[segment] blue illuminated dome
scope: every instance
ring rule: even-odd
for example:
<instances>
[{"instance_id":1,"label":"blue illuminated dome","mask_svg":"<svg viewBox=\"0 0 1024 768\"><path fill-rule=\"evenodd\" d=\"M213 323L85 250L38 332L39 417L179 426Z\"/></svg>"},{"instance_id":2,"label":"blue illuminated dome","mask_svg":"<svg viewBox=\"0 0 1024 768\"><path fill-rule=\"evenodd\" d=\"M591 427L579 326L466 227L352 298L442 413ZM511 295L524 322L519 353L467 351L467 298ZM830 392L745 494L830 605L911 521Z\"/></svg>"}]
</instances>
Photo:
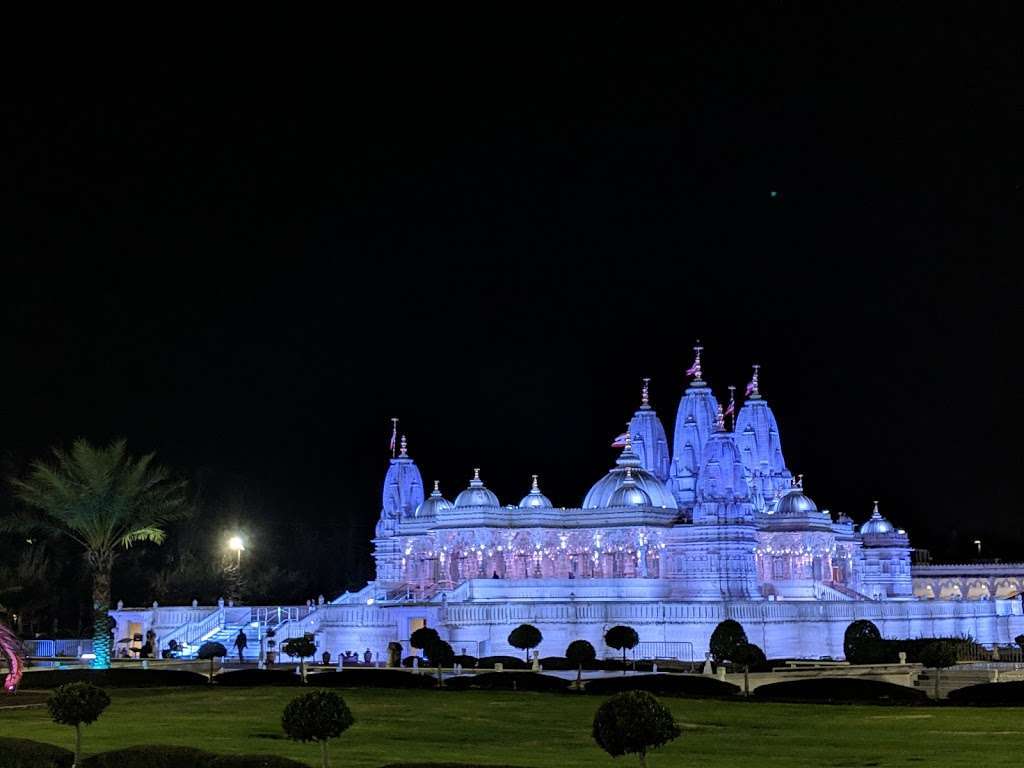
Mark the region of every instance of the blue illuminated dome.
<instances>
[{"instance_id":1,"label":"blue illuminated dome","mask_svg":"<svg viewBox=\"0 0 1024 768\"><path fill-rule=\"evenodd\" d=\"M455 499L454 506L458 508L463 507L499 507L500 504L495 494L485 487L479 475L479 467L474 470L474 476L468 488L460 493Z\"/></svg>"},{"instance_id":2,"label":"blue illuminated dome","mask_svg":"<svg viewBox=\"0 0 1024 768\"><path fill-rule=\"evenodd\" d=\"M644 490L638 487L632 475L632 469L627 467L625 477L620 485L612 494L607 505L611 508L632 507L651 507L651 498Z\"/></svg>"},{"instance_id":3,"label":"blue illuminated dome","mask_svg":"<svg viewBox=\"0 0 1024 768\"><path fill-rule=\"evenodd\" d=\"M771 528L780 529L797 529L810 527L831 528L832 524L831 516L826 512L820 511L814 501L803 492L802 486L793 486L780 498L766 516L766 522Z\"/></svg>"},{"instance_id":4,"label":"blue illuminated dome","mask_svg":"<svg viewBox=\"0 0 1024 768\"><path fill-rule=\"evenodd\" d=\"M665 484L641 466L639 457L632 451L632 437L627 432L626 445L616 463L616 467L611 470L589 490L583 502L583 509L608 508L613 495L624 482L628 471L634 484L648 496L650 506L658 508L678 509L675 499Z\"/></svg>"},{"instance_id":5,"label":"blue illuminated dome","mask_svg":"<svg viewBox=\"0 0 1024 768\"><path fill-rule=\"evenodd\" d=\"M859 531L861 535L885 535L894 533L895 529L891 522L882 516L878 509L878 503L875 502L874 509L872 514L868 521L861 525Z\"/></svg>"},{"instance_id":6,"label":"blue illuminated dome","mask_svg":"<svg viewBox=\"0 0 1024 768\"><path fill-rule=\"evenodd\" d=\"M452 509L453 504L442 496L439 489L439 482L435 480L434 488L430 496L425 499L416 509L414 515L415 519L433 519L437 517L439 512L443 512Z\"/></svg>"},{"instance_id":7,"label":"blue illuminated dome","mask_svg":"<svg viewBox=\"0 0 1024 768\"><path fill-rule=\"evenodd\" d=\"M533 475L532 486L530 492L519 502L519 508L527 509L536 508L552 508L553 506L550 500L540 491L538 483L538 475Z\"/></svg>"}]
</instances>

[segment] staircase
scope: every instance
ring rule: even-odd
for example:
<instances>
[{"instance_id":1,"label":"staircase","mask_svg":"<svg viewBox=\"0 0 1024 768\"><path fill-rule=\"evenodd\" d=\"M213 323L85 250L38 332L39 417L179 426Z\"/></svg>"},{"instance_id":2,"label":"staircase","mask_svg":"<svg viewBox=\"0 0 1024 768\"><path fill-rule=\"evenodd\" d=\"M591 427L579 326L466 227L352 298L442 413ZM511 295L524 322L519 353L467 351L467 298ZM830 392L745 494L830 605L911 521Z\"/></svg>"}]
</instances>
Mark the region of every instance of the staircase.
<instances>
[{"instance_id":1,"label":"staircase","mask_svg":"<svg viewBox=\"0 0 1024 768\"><path fill-rule=\"evenodd\" d=\"M238 654L234 643L240 629L246 633L248 643L242 654L246 662L255 662L259 660L260 644L259 638L264 634L247 623L243 624L227 625L217 630L203 642L219 642L228 650L228 655L224 661L229 662L238 660Z\"/></svg>"}]
</instances>

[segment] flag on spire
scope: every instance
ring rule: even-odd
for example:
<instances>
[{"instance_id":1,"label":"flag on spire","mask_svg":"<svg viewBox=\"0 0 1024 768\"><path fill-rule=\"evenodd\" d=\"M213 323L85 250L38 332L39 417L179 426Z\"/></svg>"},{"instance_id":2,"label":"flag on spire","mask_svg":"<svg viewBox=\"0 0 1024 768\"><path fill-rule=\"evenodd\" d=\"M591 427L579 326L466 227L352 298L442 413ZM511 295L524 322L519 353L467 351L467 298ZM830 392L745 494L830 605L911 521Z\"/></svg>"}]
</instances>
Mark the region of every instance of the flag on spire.
<instances>
[{"instance_id":1,"label":"flag on spire","mask_svg":"<svg viewBox=\"0 0 1024 768\"><path fill-rule=\"evenodd\" d=\"M751 381L746 385L745 396L758 395L759 377L759 371L760 365L756 364L753 367L753 372Z\"/></svg>"},{"instance_id":2,"label":"flag on spire","mask_svg":"<svg viewBox=\"0 0 1024 768\"><path fill-rule=\"evenodd\" d=\"M686 375L694 377L694 379L698 381L702 379L701 358L701 353L703 349L698 339L697 345L694 347L695 357L693 365L686 370Z\"/></svg>"},{"instance_id":3,"label":"flag on spire","mask_svg":"<svg viewBox=\"0 0 1024 768\"><path fill-rule=\"evenodd\" d=\"M629 432L624 432L616 437L611 443L611 447L616 448L625 448L627 444L629 437Z\"/></svg>"},{"instance_id":4,"label":"flag on spire","mask_svg":"<svg viewBox=\"0 0 1024 768\"><path fill-rule=\"evenodd\" d=\"M393 428L390 440L390 449L392 458L395 458L396 452L397 432L397 428L398 418L392 418Z\"/></svg>"},{"instance_id":5,"label":"flag on spire","mask_svg":"<svg viewBox=\"0 0 1024 768\"><path fill-rule=\"evenodd\" d=\"M724 413L725 416L733 416L735 413L735 393L736 387L731 385L728 387L730 394L729 401Z\"/></svg>"}]
</instances>

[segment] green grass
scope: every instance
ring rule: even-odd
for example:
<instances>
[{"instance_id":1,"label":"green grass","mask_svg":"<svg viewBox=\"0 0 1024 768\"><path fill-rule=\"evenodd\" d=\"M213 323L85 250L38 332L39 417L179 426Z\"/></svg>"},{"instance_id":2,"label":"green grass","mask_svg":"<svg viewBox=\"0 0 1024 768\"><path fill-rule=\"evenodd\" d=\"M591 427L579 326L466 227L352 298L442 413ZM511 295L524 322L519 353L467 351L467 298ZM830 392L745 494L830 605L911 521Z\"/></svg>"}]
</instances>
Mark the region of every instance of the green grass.
<instances>
[{"instance_id":1,"label":"green grass","mask_svg":"<svg viewBox=\"0 0 1024 768\"><path fill-rule=\"evenodd\" d=\"M815 766L970 766L974 768L1019 764L1024 726L1021 710L998 708L822 706L664 698L685 729L682 738L651 755L650 768L677 766ZM453 692L357 689L341 691L358 722L332 745L333 764L347 768L374 768L398 760L474 761L535 767L592 768L635 765L634 759L612 760L595 746L590 737L590 721L601 699L593 696L519 693ZM301 691L294 689L257 688L207 691L191 689L111 690L112 706L98 722L84 729L84 746L88 753L136 744L157 743L189 745L223 753L276 753L315 764L317 747L287 741L280 728L280 715L286 703ZM0 733L71 746L72 729L51 724L45 708L0 711Z\"/></svg>"}]
</instances>

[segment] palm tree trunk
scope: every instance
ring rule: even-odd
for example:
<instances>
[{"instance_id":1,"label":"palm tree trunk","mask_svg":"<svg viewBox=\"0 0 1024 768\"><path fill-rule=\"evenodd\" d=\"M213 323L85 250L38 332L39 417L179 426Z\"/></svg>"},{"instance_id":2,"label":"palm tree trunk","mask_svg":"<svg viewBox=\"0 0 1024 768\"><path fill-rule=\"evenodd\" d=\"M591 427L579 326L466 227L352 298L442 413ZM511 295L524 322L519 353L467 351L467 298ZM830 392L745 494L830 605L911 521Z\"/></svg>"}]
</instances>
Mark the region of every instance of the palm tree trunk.
<instances>
[{"instance_id":1,"label":"palm tree trunk","mask_svg":"<svg viewBox=\"0 0 1024 768\"><path fill-rule=\"evenodd\" d=\"M112 557L101 555L94 560L93 585L93 605L94 609L93 624L93 652L95 656L92 667L99 669L109 668L112 655L112 645L110 631L108 627L108 614L111 598L111 587Z\"/></svg>"}]
</instances>

